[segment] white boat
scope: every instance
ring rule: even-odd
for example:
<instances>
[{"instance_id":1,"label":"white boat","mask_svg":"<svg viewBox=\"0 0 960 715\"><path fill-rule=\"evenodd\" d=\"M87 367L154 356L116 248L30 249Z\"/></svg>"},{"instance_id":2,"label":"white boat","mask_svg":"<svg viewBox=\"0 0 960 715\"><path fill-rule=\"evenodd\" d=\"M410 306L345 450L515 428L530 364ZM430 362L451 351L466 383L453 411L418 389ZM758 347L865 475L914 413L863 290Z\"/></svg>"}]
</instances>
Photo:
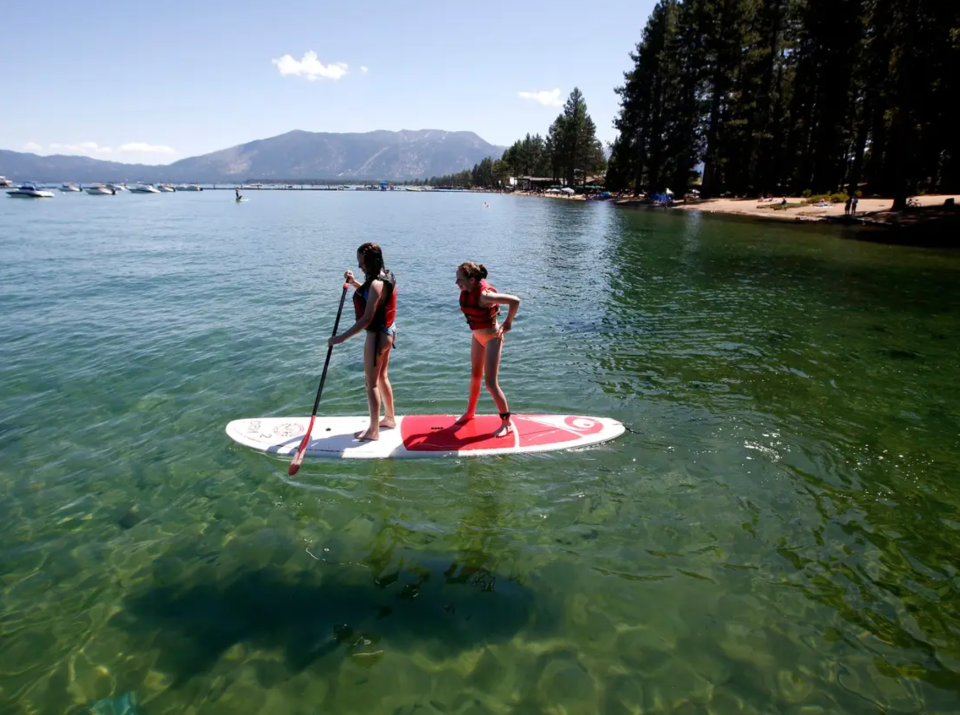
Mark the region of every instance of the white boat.
<instances>
[{"instance_id":1,"label":"white boat","mask_svg":"<svg viewBox=\"0 0 960 715\"><path fill-rule=\"evenodd\" d=\"M112 184L107 184L108 188L112 189L116 192L129 191L125 184L116 184L110 183Z\"/></svg>"},{"instance_id":2,"label":"white boat","mask_svg":"<svg viewBox=\"0 0 960 715\"><path fill-rule=\"evenodd\" d=\"M0 176L0 188L13 187L13 182L3 176Z\"/></svg>"},{"instance_id":3,"label":"white boat","mask_svg":"<svg viewBox=\"0 0 960 715\"><path fill-rule=\"evenodd\" d=\"M14 190L7 192L8 196L14 198L51 198L55 195L51 191L43 190L33 183L25 183Z\"/></svg>"},{"instance_id":4,"label":"white boat","mask_svg":"<svg viewBox=\"0 0 960 715\"><path fill-rule=\"evenodd\" d=\"M130 193L157 194L161 192L155 187L151 185L137 184L134 188L130 189Z\"/></svg>"},{"instance_id":5,"label":"white boat","mask_svg":"<svg viewBox=\"0 0 960 715\"><path fill-rule=\"evenodd\" d=\"M177 187L177 191L202 191L201 187L196 184L182 184Z\"/></svg>"},{"instance_id":6,"label":"white boat","mask_svg":"<svg viewBox=\"0 0 960 715\"><path fill-rule=\"evenodd\" d=\"M161 192L175 192L175 188L173 186L166 184L158 184L157 189Z\"/></svg>"},{"instance_id":7,"label":"white boat","mask_svg":"<svg viewBox=\"0 0 960 715\"><path fill-rule=\"evenodd\" d=\"M112 187L101 184L96 184L86 188L86 193L93 195L116 195L116 190Z\"/></svg>"},{"instance_id":8,"label":"white boat","mask_svg":"<svg viewBox=\"0 0 960 715\"><path fill-rule=\"evenodd\" d=\"M62 192L79 192L82 190L74 185L70 183L64 183L58 188Z\"/></svg>"}]
</instances>

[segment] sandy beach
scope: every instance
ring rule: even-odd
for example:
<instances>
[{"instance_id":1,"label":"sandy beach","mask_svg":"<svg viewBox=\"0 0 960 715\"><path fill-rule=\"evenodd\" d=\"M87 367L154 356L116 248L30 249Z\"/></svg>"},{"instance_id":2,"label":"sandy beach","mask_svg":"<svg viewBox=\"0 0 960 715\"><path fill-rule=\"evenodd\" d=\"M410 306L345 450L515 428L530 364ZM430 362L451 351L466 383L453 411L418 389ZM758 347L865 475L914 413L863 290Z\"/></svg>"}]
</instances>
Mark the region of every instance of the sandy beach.
<instances>
[{"instance_id":1,"label":"sandy beach","mask_svg":"<svg viewBox=\"0 0 960 715\"><path fill-rule=\"evenodd\" d=\"M673 209L741 215L767 219L791 221L814 221L844 217L844 203L821 205L805 203L804 197L776 197L770 200L721 198L697 200L679 200L669 208ZM856 217L861 219L868 218L878 222L886 222L902 215L892 211L893 198L861 198L857 207ZM921 208L942 207L946 199L953 198L956 203L960 196L948 194L912 197ZM585 201L584 195L554 194L525 191L515 191L511 194L572 201ZM648 198L623 197L612 199L618 205L628 205L652 206ZM775 208L783 198L787 201L787 208Z\"/></svg>"},{"instance_id":2,"label":"sandy beach","mask_svg":"<svg viewBox=\"0 0 960 715\"><path fill-rule=\"evenodd\" d=\"M820 207L814 204L804 204L800 206L789 206L789 204L802 204L805 199L785 197L789 207L778 210L773 208L782 198L778 197L772 201L762 202L756 199L710 199L688 202L678 202L673 208L684 210L692 210L744 215L765 218L785 220L815 220L840 217L844 217L844 203L838 203ZM892 198L864 198L859 200L856 216L862 218L868 215L878 219L891 212ZM943 206L945 200L957 196L945 195L930 195L914 197L921 207Z\"/></svg>"}]
</instances>

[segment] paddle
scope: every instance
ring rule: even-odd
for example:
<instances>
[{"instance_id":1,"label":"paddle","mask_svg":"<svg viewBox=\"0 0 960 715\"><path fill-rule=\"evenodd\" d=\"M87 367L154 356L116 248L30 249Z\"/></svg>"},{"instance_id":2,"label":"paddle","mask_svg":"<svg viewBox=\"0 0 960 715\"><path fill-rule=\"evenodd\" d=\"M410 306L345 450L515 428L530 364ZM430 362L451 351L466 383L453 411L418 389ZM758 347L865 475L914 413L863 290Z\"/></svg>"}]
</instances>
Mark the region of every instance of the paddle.
<instances>
[{"instance_id":1,"label":"paddle","mask_svg":"<svg viewBox=\"0 0 960 715\"><path fill-rule=\"evenodd\" d=\"M314 424L332 352L333 346L329 345L314 406L310 422L306 432L296 454L291 463L288 470L288 474L292 476L296 474L301 466ZM332 335L336 336L345 299L350 284L344 283L338 310Z\"/></svg>"}]
</instances>

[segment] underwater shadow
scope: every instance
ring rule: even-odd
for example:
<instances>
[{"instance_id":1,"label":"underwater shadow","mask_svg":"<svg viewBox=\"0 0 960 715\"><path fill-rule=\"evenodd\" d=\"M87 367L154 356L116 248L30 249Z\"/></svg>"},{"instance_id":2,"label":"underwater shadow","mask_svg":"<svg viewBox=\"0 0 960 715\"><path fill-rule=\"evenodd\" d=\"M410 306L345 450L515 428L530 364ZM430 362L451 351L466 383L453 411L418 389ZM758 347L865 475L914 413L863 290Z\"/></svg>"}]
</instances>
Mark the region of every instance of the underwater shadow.
<instances>
[{"instance_id":1,"label":"underwater shadow","mask_svg":"<svg viewBox=\"0 0 960 715\"><path fill-rule=\"evenodd\" d=\"M375 578L370 570L354 565L332 565L321 570L287 572L271 567L240 573L231 579L158 586L128 598L124 609L110 623L128 632L133 639L161 652L156 667L173 676L176 686L211 669L227 651L238 644L283 653L285 665L293 674L324 660L333 668L346 657L363 658L372 665L387 651L418 649L440 658L490 642L508 639L534 620L534 594L524 586L481 568L469 568L452 559L413 564Z\"/></svg>"}]
</instances>

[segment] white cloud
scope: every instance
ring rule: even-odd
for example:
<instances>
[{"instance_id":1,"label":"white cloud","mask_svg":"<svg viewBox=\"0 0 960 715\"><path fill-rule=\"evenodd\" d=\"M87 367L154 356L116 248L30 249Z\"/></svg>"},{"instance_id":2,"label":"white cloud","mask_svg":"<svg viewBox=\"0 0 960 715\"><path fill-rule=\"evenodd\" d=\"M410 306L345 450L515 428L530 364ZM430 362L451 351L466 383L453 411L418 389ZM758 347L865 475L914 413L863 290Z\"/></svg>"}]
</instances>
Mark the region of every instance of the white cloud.
<instances>
[{"instance_id":1,"label":"white cloud","mask_svg":"<svg viewBox=\"0 0 960 715\"><path fill-rule=\"evenodd\" d=\"M119 161L132 161L138 163L150 163L163 162L165 157L176 155L177 151L171 147L163 145L155 145L144 142L129 142L114 148L103 146L91 141L87 141L74 144L52 143L45 147L35 142L29 142L23 146L23 150L45 155L57 154L78 155L102 159L115 157Z\"/></svg>"},{"instance_id":2,"label":"white cloud","mask_svg":"<svg viewBox=\"0 0 960 715\"><path fill-rule=\"evenodd\" d=\"M315 52L307 51L299 62L288 54L278 59L273 59L272 63L276 65L282 76L301 76L308 80L312 81L322 78L338 80L348 73L348 64L341 62L337 62L324 65L319 61Z\"/></svg>"},{"instance_id":3,"label":"white cloud","mask_svg":"<svg viewBox=\"0 0 960 715\"><path fill-rule=\"evenodd\" d=\"M521 98L535 101L545 106L553 106L555 107L563 105L560 99L560 88L550 90L544 90L533 92L522 91L517 94Z\"/></svg>"},{"instance_id":4,"label":"white cloud","mask_svg":"<svg viewBox=\"0 0 960 715\"><path fill-rule=\"evenodd\" d=\"M363 73L367 73L369 71L367 66L361 66L360 68Z\"/></svg>"},{"instance_id":5,"label":"white cloud","mask_svg":"<svg viewBox=\"0 0 960 715\"><path fill-rule=\"evenodd\" d=\"M118 151L122 152L145 153L163 154L172 155L178 153L172 147L161 145L152 145L142 142L131 142L120 146Z\"/></svg>"},{"instance_id":6,"label":"white cloud","mask_svg":"<svg viewBox=\"0 0 960 715\"><path fill-rule=\"evenodd\" d=\"M113 151L110 147L100 146L95 142L87 141L72 145L53 143L49 145L48 150L52 153L62 153L88 155L88 156L100 154L111 154Z\"/></svg>"}]
</instances>

